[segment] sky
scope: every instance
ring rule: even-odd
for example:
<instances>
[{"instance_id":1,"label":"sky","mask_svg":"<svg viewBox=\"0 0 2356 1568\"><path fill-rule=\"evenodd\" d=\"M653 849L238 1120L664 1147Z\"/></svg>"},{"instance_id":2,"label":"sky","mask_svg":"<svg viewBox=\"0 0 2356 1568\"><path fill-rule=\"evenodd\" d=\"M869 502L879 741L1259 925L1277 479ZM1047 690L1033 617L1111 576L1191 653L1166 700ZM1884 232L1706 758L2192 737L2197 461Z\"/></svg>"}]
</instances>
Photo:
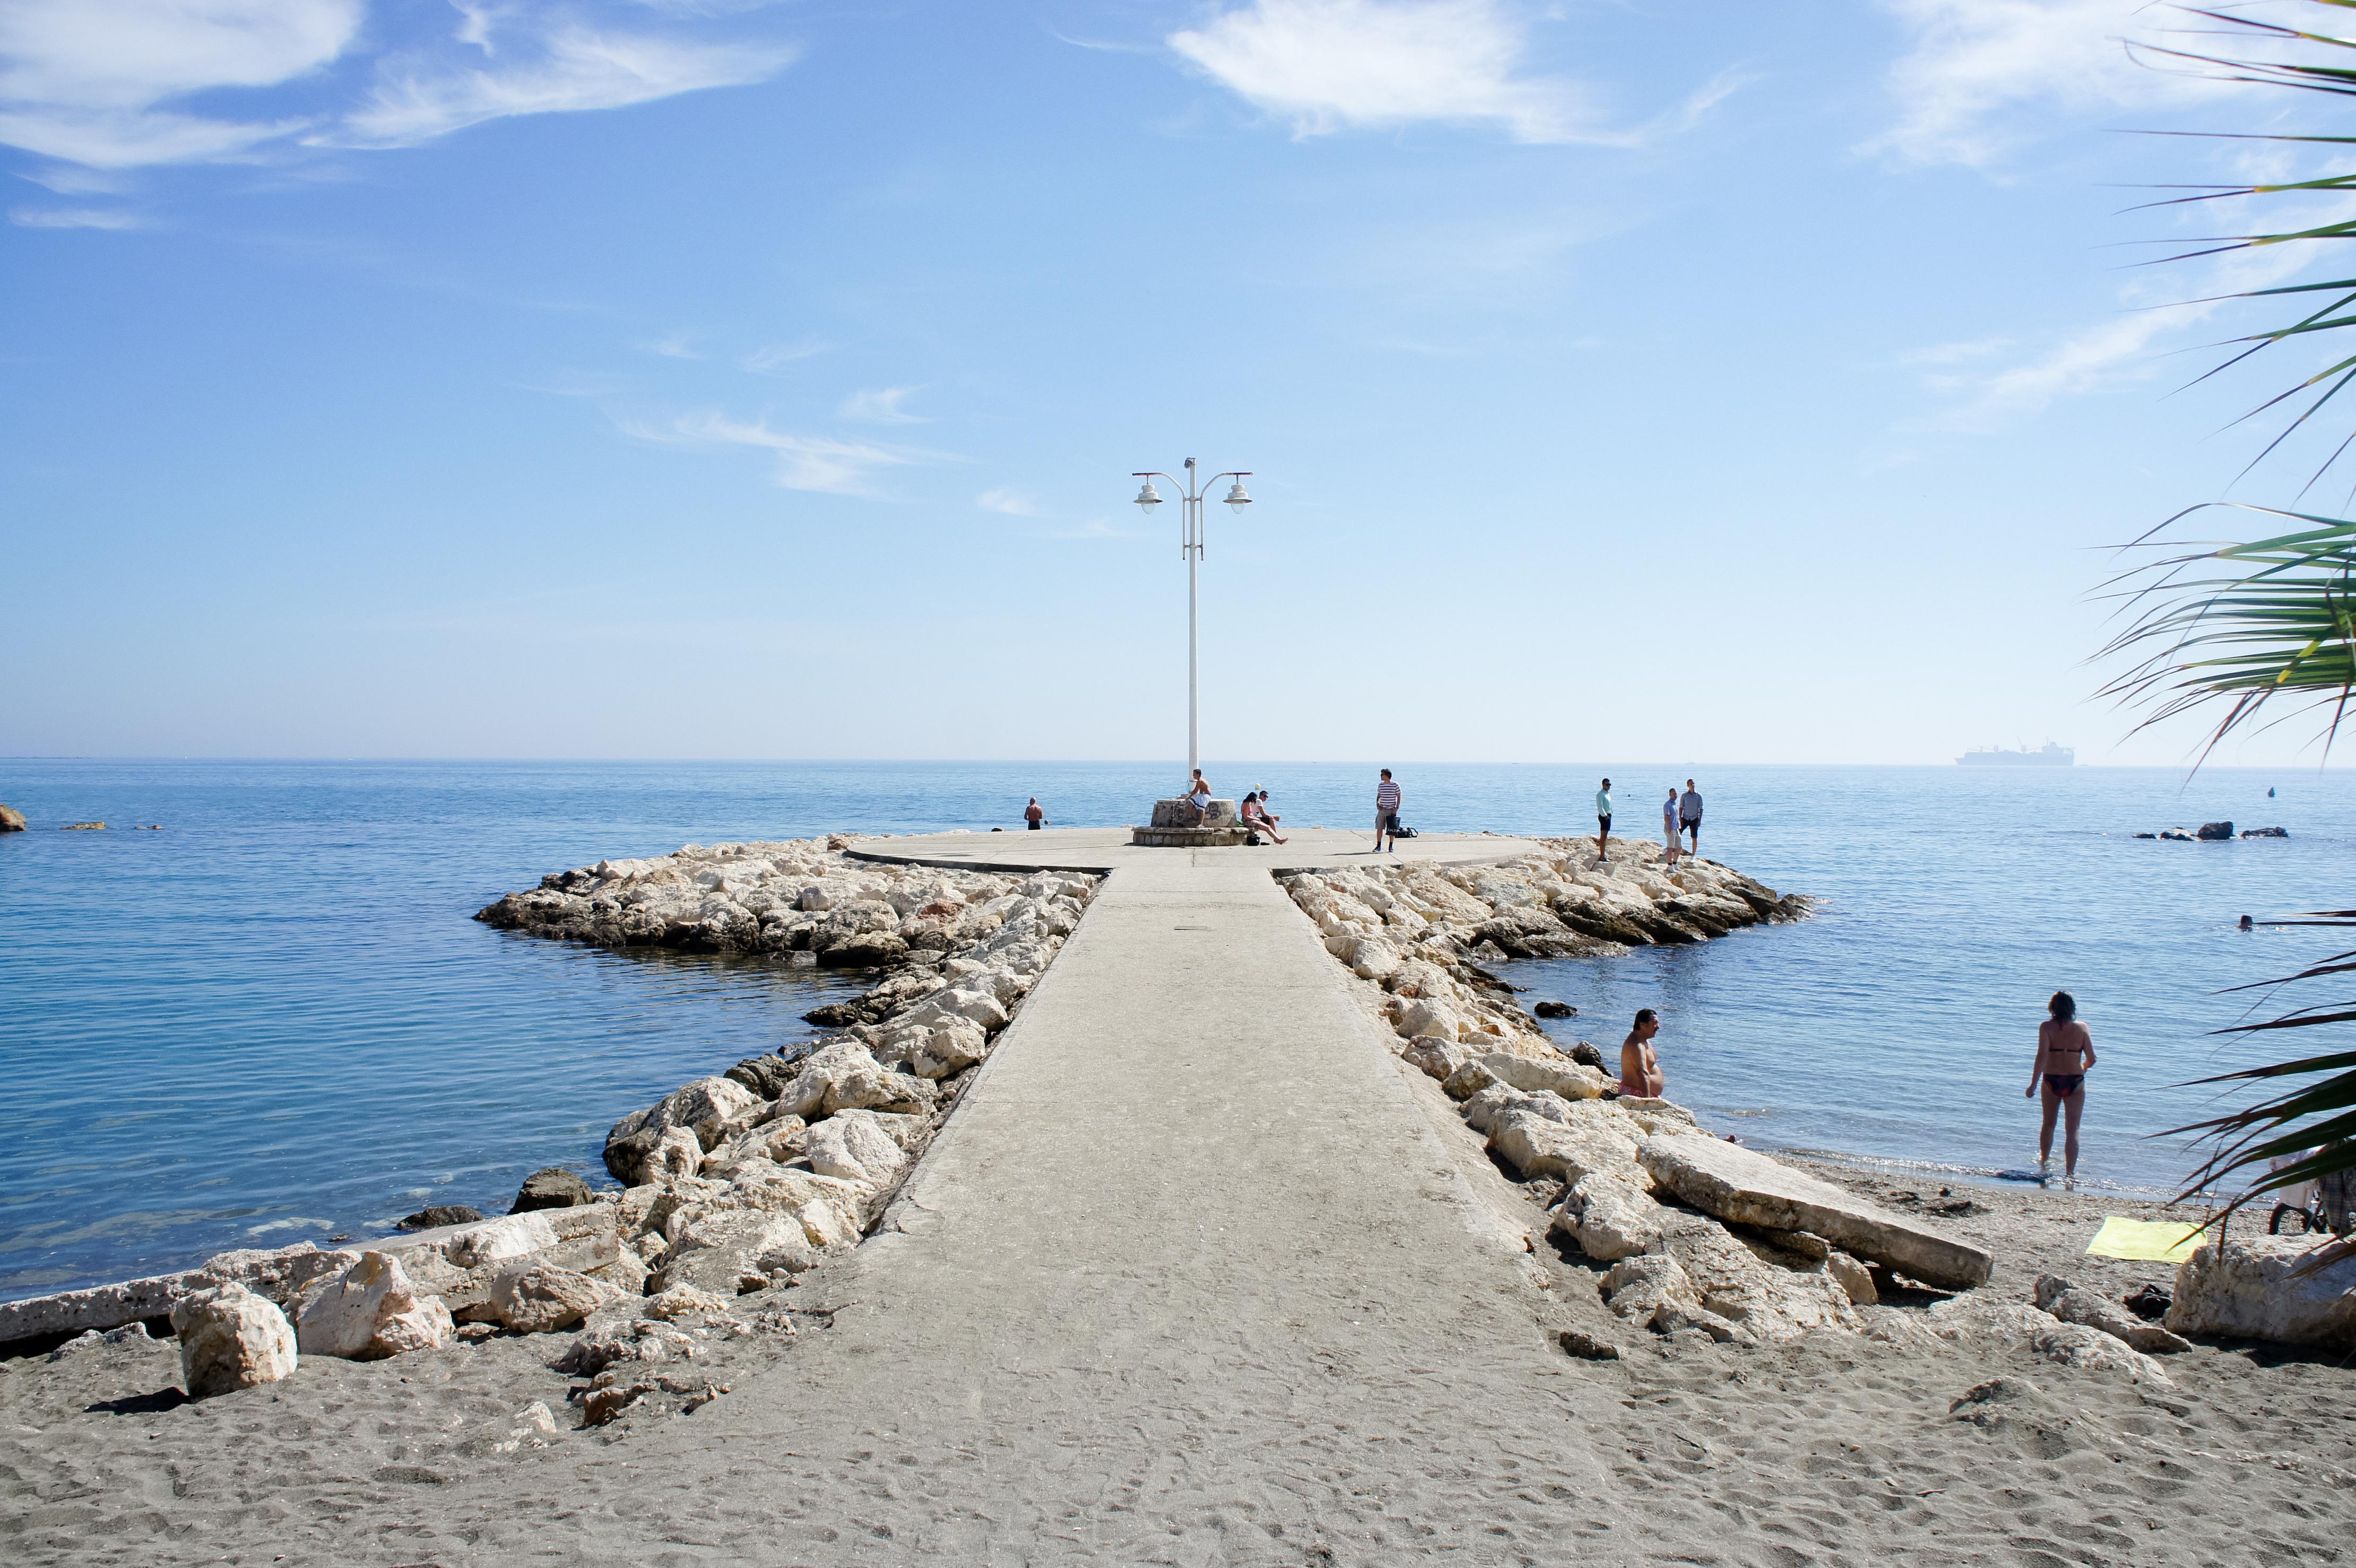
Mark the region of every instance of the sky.
<instances>
[{"instance_id":1,"label":"sky","mask_svg":"<svg viewBox=\"0 0 2356 1568\"><path fill-rule=\"evenodd\" d=\"M2138 131L2332 129L2330 106L2217 85L2127 42L2182 43L2183 14L2109 0L1895 0L1698 6L1659 0L0 0L0 756L1173 758L1184 755L1186 585L1175 505L1139 514L1134 470L1250 470L1247 514L1212 505L1200 585L1205 758L1936 763L1984 744L2073 744L2083 761L2181 765L2201 736L2099 702L2117 546L2198 502L2345 507L2294 453L2243 471L2278 426L2239 417L2314 366L2286 356L2191 384L2246 320L2195 299L2292 277L2308 258L2283 249L2154 266L2234 214L2138 208L2153 185L2297 174L2278 148ZM2293 724L2220 754L2226 763L2316 762L2310 726ZM2203 512L2185 538L2256 532L2245 515Z\"/></svg>"}]
</instances>

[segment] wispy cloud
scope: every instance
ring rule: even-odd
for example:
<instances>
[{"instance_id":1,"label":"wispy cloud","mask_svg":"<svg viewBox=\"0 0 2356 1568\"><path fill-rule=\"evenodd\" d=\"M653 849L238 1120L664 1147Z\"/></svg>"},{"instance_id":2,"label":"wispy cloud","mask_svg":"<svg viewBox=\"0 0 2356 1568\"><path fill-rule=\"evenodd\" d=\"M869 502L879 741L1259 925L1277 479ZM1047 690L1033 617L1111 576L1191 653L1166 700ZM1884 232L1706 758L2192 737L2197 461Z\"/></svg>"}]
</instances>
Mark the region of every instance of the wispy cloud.
<instances>
[{"instance_id":1,"label":"wispy cloud","mask_svg":"<svg viewBox=\"0 0 2356 1568\"><path fill-rule=\"evenodd\" d=\"M116 209L61 208L17 208L9 212L9 221L17 226L34 228L122 231L149 226L143 219L132 211Z\"/></svg>"},{"instance_id":2,"label":"wispy cloud","mask_svg":"<svg viewBox=\"0 0 2356 1568\"><path fill-rule=\"evenodd\" d=\"M1040 515L1038 507L1032 498L1015 490L1001 488L985 491L977 498L977 505L983 510L1017 517L1033 518Z\"/></svg>"},{"instance_id":3,"label":"wispy cloud","mask_svg":"<svg viewBox=\"0 0 2356 1568\"><path fill-rule=\"evenodd\" d=\"M814 357L826 351L827 345L813 340L796 343L781 343L767 345L755 349L744 357L742 362L744 371L758 373L767 373L786 364Z\"/></svg>"},{"instance_id":4,"label":"wispy cloud","mask_svg":"<svg viewBox=\"0 0 2356 1568\"><path fill-rule=\"evenodd\" d=\"M380 41L360 0L13 0L0 5L0 142L64 163L102 169L282 156L294 145L384 148L408 146L499 116L616 108L691 91L762 81L789 64L797 51L784 43L704 43L673 34L605 31L567 16L492 0L453 0L454 27L443 38L411 40L377 60L374 83L359 103L348 108L301 106L299 113L230 110L220 95L287 87Z\"/></svg>"},{"instance_id":5,"label":"wispy cloud","mask_svg":"<svg viewBox=\"0 0 2356 1568\"><path fill-rule=\"evenodd\" d=\"M2217 316L2237 293L2286 282L2318 259L2288 245L2232 252L2185 274L2141 274L2122 291L2123 313L2001 364L2016 340L2009 336L1918 351L1912 359L1932 369L1923 380L1933 390L1960 394L1958 403L1927 424L1936 429L1987 429L2040 413L2060 398L2100 392L2151 379L2163 370L2167 352L2181 344L2181 335ZM2303 213L2286 209L2275 214L2290 229L2347 218L2347 206L2317 202Z\"/></svg>"},{"instance_id":6,"label":"wispy cloud","mask_svg":"<svg viewBox=\"0 0 2356 1568\"><path fill-rule=\"evenodd\" d=\"M1689 126L1743 80L1723 75L1671 113L1635 130L1610 127L1590 86L1564 77L1525 74L1528 38L1519 13L1504 0L1250 0L1216 15L1201 28L1170 34L1168 46L1199 70L1258 107L1290 123L1299 136L1428 122L1494 125L1522 142L1631 145Z\"/></svg>"},{"instance_id":7,"label":"wispy cloud","mask_svg":"<svg viewBox=\"0 0 2356 1568\"><path fill-rule=\"evenodd\" d=\"M2156 70L2131 58L2125 38L2155 36L2169 11L2129 0L1880 0L1912 36L1912 48L1891 68L1887 83L1901 110L1897 123L1869 145L1915 163L1983 165L1994 162L2050 128L2050 114L2079 115L2190 101L2229 90L2200 77Z\"/></svg>"},{"instance_id":8,"label":"wispy cloud","mask_svg":"<svg viewBox=\"0 0 2356 1568\"><path fill-rule=\"evenodd\" d=\"M908 413L902 407L903 401L921 388L904 386L857 392L846 401L841 411L842 417L869 423L898 424L926 422L924 417Z\"/></svg>"},{"instance_id":9,"label":"wispy cloud","mask_svg":"<svg viewBox=\"0 0 2356 1568\"><path fill-rule=\"evenodd\" d=\"M525 40L532 58L522 63L490 69L454 70L445 65L387 69L363 106L345 117L336 131L311 138L326 145L381 148L414 145L489 120L519 115L615 109L696 91L759 81L787 67L799 52L790 46L710 45L565 26Z\"/></svg>"},{"instance_id":10,"label":"wispy cloud","mask_svg":"<svg viewBox=\"0 0 2356 1568\"><path fill-rule=\"evenodd\" d=\"M691 336L686 329L680 329L659 339L636 345L641 351L660 357L690 360L700 360L706 357L693 349Z\"/></svg>"},{"instance_id":11,"label":"wispy cloud","mask_svg":"<svg viewBox=\"0 0 2356 1568\"><path fill-rule=\"evenodd\" d=\"M1052 532L1048 537L1072 540L1128 539L1139 536L1135 531L1118 528L1103 519L1095 519L1083 523L1073 529Z\"/></svg>"},{"instance_id":12,"label":"wispy cloud","mask_svg":"<svg viewBox=\"0 0 2356 1568\"><path fill-rule=\"evenodd\" d=\"M775 483L788 489L870 497L879 494L869 481L879 470L939 460L937 455L916 449L774 430L764 420L738 421L713 411L680 415L664 425L625 421L620 428L637 438L673 445L754 447L776 454Z\"/></svg>"}]
</instances>

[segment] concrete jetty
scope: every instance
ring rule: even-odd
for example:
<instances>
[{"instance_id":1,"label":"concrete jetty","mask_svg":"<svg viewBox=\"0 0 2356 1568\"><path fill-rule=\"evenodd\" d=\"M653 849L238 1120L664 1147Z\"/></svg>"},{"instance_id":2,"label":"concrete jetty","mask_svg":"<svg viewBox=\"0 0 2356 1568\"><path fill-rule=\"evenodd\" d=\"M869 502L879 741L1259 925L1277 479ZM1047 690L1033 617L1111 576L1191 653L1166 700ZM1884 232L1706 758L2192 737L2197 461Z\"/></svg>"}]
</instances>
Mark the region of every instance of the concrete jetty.
<instances>
[{"instance_id":1,"label":"concrete jetty","mask_svg":"<svg viewBox=\"0 0 2356 1568\"><path fill-rule=\"evenodd\" d=\"M1359 1562L1457 1543L1484 1552L1524 1524L1560 1543L1566 1520L1532 1482L1592 1497L1604 1482L1579 1432L1601 1395L1546 1342L1521 1249L1474 1191L1462 1142L1452 1146L1346 978L1269 872L1352 854L1348 834L1301 835L1289 849L1133 850L1109 830L870 841L857 854L962 865L1087 866L1114 873L870 1241L820 1286L834 1318L757 1382L630 1445L631 1486L605 1508L521 1526L487 1496L476 1522L487 1540L613 1552L620 1539L755 1541L776 1562ZM1401 856L1486 860L1527 852L1521 841L1478 837L1410 840Z\"/></svg>"}]
</instances>

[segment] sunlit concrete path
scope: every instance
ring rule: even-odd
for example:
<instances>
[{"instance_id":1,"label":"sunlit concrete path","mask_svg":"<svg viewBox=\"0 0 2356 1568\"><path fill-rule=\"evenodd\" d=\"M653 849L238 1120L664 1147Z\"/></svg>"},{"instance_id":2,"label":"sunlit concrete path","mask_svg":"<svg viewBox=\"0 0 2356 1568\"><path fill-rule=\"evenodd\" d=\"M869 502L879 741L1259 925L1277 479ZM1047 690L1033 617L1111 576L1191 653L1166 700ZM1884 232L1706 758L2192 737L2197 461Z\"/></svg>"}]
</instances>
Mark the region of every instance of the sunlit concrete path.
<instances>
[{"instance_id":1,"label":"sunlit concrete path","mask_svg":"<svg viewBox=\"0 0 2356 1568\"><path fill-rule=\"evenodd\" d=\"M536 1549L596 1561L756 1561L784 1563L1367 1563L1436 1552L1460 1562L1557 1555L1604 1524L1603 1479L1582 1431L1600 1388L1545 1341L1542 1298L1341 972L1253 851L1145 851L1119 864L872 1241L821 1292L839 1308L831 1329L806 1336L774 1369L700 1413L585 1460L557 1519L510 1496L463 1508L469 1562ZM1484 838L1483 859L1515 847Z\"/></svg>"}]
</instances>

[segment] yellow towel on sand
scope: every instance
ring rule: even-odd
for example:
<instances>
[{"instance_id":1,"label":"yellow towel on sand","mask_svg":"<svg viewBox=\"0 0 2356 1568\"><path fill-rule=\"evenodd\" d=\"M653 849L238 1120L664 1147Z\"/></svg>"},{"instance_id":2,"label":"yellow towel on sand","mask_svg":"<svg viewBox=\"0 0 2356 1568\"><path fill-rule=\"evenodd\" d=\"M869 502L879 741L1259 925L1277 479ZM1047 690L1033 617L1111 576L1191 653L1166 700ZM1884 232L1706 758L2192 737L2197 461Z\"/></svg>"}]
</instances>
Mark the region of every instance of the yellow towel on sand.
<instances>
[{"instance_id":1,"label":"yellow towel on sand","mask_svg":"<svg viewBox=\"0 0 2356 1568\"><path fill-rule=\"evenodd\" d=\"M2201 1227L2178 1223L2138 1220L2117 1217L2106 1217L2098 1233L2085 1250L2088 1254L2117 1259L2183 1262L2203 1240Z\"/></svg>"}]
</instances>

